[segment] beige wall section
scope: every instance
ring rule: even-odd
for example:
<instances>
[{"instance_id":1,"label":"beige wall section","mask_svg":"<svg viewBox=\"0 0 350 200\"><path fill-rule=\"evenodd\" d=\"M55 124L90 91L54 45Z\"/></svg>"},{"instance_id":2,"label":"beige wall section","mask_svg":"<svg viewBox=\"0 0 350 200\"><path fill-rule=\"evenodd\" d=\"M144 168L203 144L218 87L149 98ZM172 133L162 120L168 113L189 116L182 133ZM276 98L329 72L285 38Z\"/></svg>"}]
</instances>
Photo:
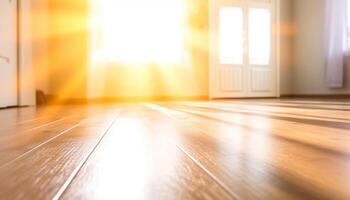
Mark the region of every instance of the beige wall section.
<instances>
[{"instance_id":1,"label":"beige wall section","mask_svg":"<svg viewBox=\"0 0 350 200\"><path fill-rule=\"evenodd\" d=\"M19 84L20 82L19 89L20 87L19 94L20 92L19 99L19 105L35 105L36 100L35 99L35 83L33 59L32 54L33 50L32 35L32 2L25 0L20 0L20 31L19 29L20 37L19 62L19 79L20 77Z\"/></svg>"},{"instance_id":2,"label":"beige wall section","mask_svg":"<svg viewBox=\"0 0 350 200\"><path fill-rule=\"evenodd\" d=\"M40 90L49 95L54 94L50 87L50 81L51 77L49 71L50 73L49 56L50 55L49 48L49 24L50 20L49 9L49 0L32 0L32 39L33 37L32 44L33 44L32 53L33 63L35 71L35 86L36 90Z\"/></svg>"},{"instance_id":3,"label":"beige wall section","mask_svg":"<svg viewBox=\"0 0 350 200\"><path fill-rule=\"evenodd\" d=\"M280 0L279 16L280 32L280 71L280 93L283 97L283 95L289 95L293 93L293 85L292 81L293 77L293 40L294 34L293 11L293 0Z\"/></svg>"},{"instance_id":4,"label":"beige wall section","mask_svg":"<svg viewBox=\"0 0 350 200\"><path fill-rule=\"evenodd\" d=\"M294 40L294 74L293 79L294 93L302 95L317 94L350 94L350 72L349 67L346 67L345 77L346 85L344 89L328 89L325 84L325 62L324 31L324 26L325 24L324 19L325 0L293 0L294 8L294 19L296 27L296 34Z\"/></svg>"},{"instance_id":5,"label":"beige wall section","mask_svg":"<svg viewBox=\"0 0 350 200\"><path fill-rule=\"evenodd\" d=\"M37 90L40 90L47 94L48 94L49 90L48 79L49 81L48 74L48 43L48 0L32 0L32 27L33 33L32 31L33 39L33 64L35 68L35 86Z\"/></svg>"},{"instance_id":6,"label":"beige wall section","mask_svg":"<svg viewBox=\"0 0 350 200\"><path fill-rule=\"evenodd\" d=\"M48 31L49 39L48 51L49 55L49 94L56 96L59 100L74 99L84 99L87 95L87 84L86 80L87 74L87 7L87 0L49 0L49 33Z\"/></svg>"}]
</instances>

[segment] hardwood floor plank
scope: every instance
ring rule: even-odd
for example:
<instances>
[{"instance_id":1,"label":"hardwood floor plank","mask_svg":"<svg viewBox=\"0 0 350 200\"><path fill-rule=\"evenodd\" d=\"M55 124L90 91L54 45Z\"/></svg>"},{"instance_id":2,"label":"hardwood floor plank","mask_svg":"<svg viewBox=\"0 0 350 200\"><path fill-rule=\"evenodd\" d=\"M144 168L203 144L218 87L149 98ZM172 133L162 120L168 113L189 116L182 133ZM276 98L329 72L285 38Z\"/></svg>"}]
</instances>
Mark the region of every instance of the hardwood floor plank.
<instances>
[{"instance_id":1,"label":"hardwood floor plank","mask_svg":"<svg viewBox=\"0 0 350 200\"><path fill-rule=\"evenodd\" d=\"M254 104L256 104L266 106L278 107L295 108L299 108L315 110L319 110L334 111L350 111L350 107L341 105L340 106L324 105L302 105L295 105L280 103L262 102L254 102ZM229 104L236 103L238 102L226 101L219 101L222 102L227 103ZM245 104L247 103L242 103ZM250 103L252 103L251 101Z\"/></svg>"},{"instance_id":2,"label":"hardwood floor plank","mask_svg":"<svg viewBox=\"0 0 350 200\"><path fill-rule=\"evenodd\" d=\"M44 107L24 107L16 108L4 109L0 109L0 121L7 122L5 123L0 124L0 126L9 125L13 125L22 124L28 122L34 121L37 119L44 117L50 117L57 116L62 113L62 111L67 115L76 108L79 108L79 106L48 106ZM81 106L80 109L82 108Z\"/></svg>"},{"instance_id":3,"label":"hardwood floor plank","mask_svg":"<svg viewBox=\"0 0 350 200\"><path fill-rule=\"evenodd\" d=\"M2 168L1 167L0 180L7 180L0 183L0 199L49 199L53 197L69 177L76 167L78 167L88 153L93 149L94 149L100 139L104 135L106 131L112 124L116 116L115 112L99 115L87 120L86 125L76 127L43 145L12 163Z\"/></svg>"},{"instance_id":4,"label":"hardwood floor plank","mask_svg":"<svg viewBox=\"0 0 350 200\"><path fill-rule=\"evenodd\" d=\"M327 99L320 100L304 99L305 100L299 99L282 99L281 101L282 103L295 104L300 104L302 105L306 104L317 105L335 105L346 106L350 106L350 100L348 99L335 99L337 100L331 99L327 100Z\"/></svg>"},{"instance_id":5,"label":"hardwood floor plank","mask_svg":"<svg viewBox=\"0 0 350 200\"><path fill-rule=\"evenodd\" d=\"M17 114L11 116L11 115L1 121L5 122L0 124L0 136L7 134L13 134L13 132L19 132L28 131L32 129L36 129L54 122L55 121L59 121L65 118L74 116L77 112L79 114L78 107L73 108L69 107L62 107L61 105L61 110L68 110L63 112L56 112L57 108L53 107L39 108L29 107L31 108L29 117L27 112L29 108L18 108L17 110L13 109L9 109L13 112L17 112ZM0 111L0 115L5 113ZM79 110L82 110L81 106ZM25 120L21 119L25 117Z\"/></svg>"},{"instance_id":6,"label":"hardwood floor plank","mask_svg":"<svg viewBox=\"0 0 350 200\"><path fill-rule=\"evenodd\" d=\"M287 122L283 120L277 120L266 117L251 115L243 115L239 112L227 113L218 113L214 110L210 111L210 109L203 111L198 111L195 107L186 109L172 106L170 104L169 108L198 117L211 124L213 120L229 126L238 126L253 132L259 132L268 128L272 136L282 140L288 140L288 141L302 144L324 151L332 152L333 153L346 158L350 156L350 136L347 130L338 129L339 127L335 128L322 125L323 126L316 125L304 124L307 120L302 121L296 120L298 121ZM246 123L252 121L255 123Z\"/></svg>"},{"instance_id":7,"label":"hardwood floor plank","mask_svg":"<svg viewBox=\"0 0 350 200\"><path fill-rule=\"evenodd\" d=\"M6 127L2 126L0 130L0 136L12 135L18 132L28 132L45 127L45 126L49 126L53 124L57 123L64 120L68 118L69 117L57 117L53 118L44 118L36 119L36 120L29 123L20 124L16 125L13 125L9 127Z\"/></svg>"},{"instance_id":8,"label":"hardwood floor plank","mask_svg":"<svg viewBox=\"0 0 350 200\"><path fill-rule=\"evenodd\" d=\"M163 102L147 104L91 105L56 106L0 110L0 180L0 199L147 199L236 199L240 200L251 199L350 199L350 170L350 103L346 101L299 100L287 99L256 99L254 100L234 100L199 102Z\"/></svg>"},{"instance_id":9,"label":"hardwood floor plank","mask_svg":"<svg viewBox=\"0 0 350 200\"><path fill-rule=\"evenodd\" d=\"M228 185L234 191L245 199L323 199L346 199L350 197L350 193L347 188L350 178L350 174L346 172L350 165L349 161L342 157L338 157L332 154L302 145L279 140L270 136L268 129L265 134L257 134L252 130L249 131L243 128L235 126L228 126L216 121L204 120L202 118L195 120L196 116L190 115L165 108L155 109L175 120L179 123L183 123L187 128L177 132L177 137L182 136L183 138L179 144L196 158L214 174ZM160 122L161 117L157 118Z\"/></svg>"},{"instance_id":10,"label":"hardwood floor plank","mask_svg":"<svg viewBox=\"0 0 350 200\"><path fill-rule=\"evenodd\" d=\"M332 121L341 121L348 122L350 121L350 117L348 113L349 112L339 111L333 111L313 110L298 108L299 109L293 108L273 107L258 105L240 105L212 102L208 103L204 102L199 102L201 103L192 103L189 105L196 105L196 104L204 106L208 105L214 107L218 107L235 110L249 111L254 112L259 112L264 114L277 115L290 116L302 118L311 118L322 119Z\"/></svg>"},{"instance_id":11,"label":"hardwood floor plank","mask_svg":"<svg viewBox=\"0 0 350 200\"><path fill-rule=\"evenodd\" d=\"M262 171L259 167L262 165L255 165L254 160L248 159L243 155L240 155L240 152L236 152L219 151L229 145L219 144L222 138L217 142L218 138L213 138L191 126L187 127L180 127L181 122L175 119L176 123L162 119L160 115L157 120L161 120L162 124L170 124L167 126L172 126L177 139L176 142L178 146L193 157L219 179L234 193L241 199L296 199L311 196L306 192L299 192L295 195L296 186L290 185L288 190L280 190L279 187L287 182L283 181L276 181L272 175L265 171L266 167ZM231 154L235 154L235 159L223 159ZM263 176L267 179L261 180L255 177L260 177ZM168 113L163 113L164 111L160 112L168 116ZM231 142L231 145L236 145Z\"/></svg>"},{"instance_id":12,"label":"hardwood floor plank","mask_svg":"<svg viewBox=\"0 0 350 200\"><path fill-rule=\"evenodd\" d=\"M64 194L62 199L167 199L235 199L204 171L185 154L178 149L173 143L169 143L169 139L162 129L155 127L156 121L152 121L146 116L144 116L145 109L129 109L120 117L115 125L101 143L88 162L83 167Z\"/></svg>"},{"instance_id":13,"label":"hardwood floor plank","mask_svg":"<svg viewBox=\"0 0 350 200\"><path fill-rule=\"evenodd\" d=\"M83 112L75 117L67 118L63 120L59 121L61 123L56 123L45 126L39 127L35 129L17 132L16 130L6 133L6 137L0 137L0 168L6 165L10 164L19 158L44 144L53 139L63 134L72 129L85 123L84 120L89 117L90 117L88 113ZM101 108L100 111L96 111L95 114L101 113Z\"/></svg>"},{"instance_id":14,"label":"hardwood floor plank","mask_svg":"<svg viewBox=\"0 0 350 200\"><path fill-rule=\"evenodd\" d=\"M27 107L23 108L17 108L5 109L1 110L0 108L0 121L5 122L7 123L1 123L0 126L4 126L15 125L24 122L32 120L38 118L36 110L36 108L32 107Z\"/></svg>"},{"instance_id":15,"label":"hardwood floor plank","mask_svg":"<svg viewBox=\"0 0 350 200\"><path fill-rule=\"evenodd\" d=\"M241 109L246 110L261 111L271 113L287 114L303 116L308 117L313 117L329 119L342 120L346 120L346 121L350 120L349 112L347 111L324 110L310 109L302 107L295 108L283 107L277 105L273 106L259 105L259 103L249 104L239 104L223 102L210 102L211 106L217 105L223 107L227 107L233 109Z\"/></svg>"},{"instance_id":16,"label":"hardwood floor plank","mask_svg":"<svg viewBox=\"0 0 350 200\"><path fill-rule=\"evenodd\" d=\"M298 115L294 115L261 112L252 110L240 109L236 109L228 108L214 105L197 105L189 104L191 105L185 104L165 104L163 105L176 107L180 109L184 109L189 108L196 111L201 112L205 112L207 111L211 113L220 114L236 114L244 116L249 116L265 118L282 121L291 122L294 124L312 125L325 127L330 128L342 129L346 130L350 129L350 120L333 119L316 117L306 117Z\"/></svg>"}]
</instances>

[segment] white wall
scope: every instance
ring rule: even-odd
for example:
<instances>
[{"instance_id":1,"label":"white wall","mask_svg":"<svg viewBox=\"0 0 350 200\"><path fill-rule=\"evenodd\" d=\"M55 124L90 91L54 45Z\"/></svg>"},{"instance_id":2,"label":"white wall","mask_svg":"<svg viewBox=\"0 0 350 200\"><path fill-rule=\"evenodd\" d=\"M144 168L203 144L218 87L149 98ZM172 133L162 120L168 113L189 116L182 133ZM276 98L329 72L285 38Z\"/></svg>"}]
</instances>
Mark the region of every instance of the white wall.
<instances>
[{"instance_id":1,"label":"white wall","mask_svg":"<svg viewBox=\"0 0 350 200\"><path fill-rule=\"evenodd\" d=\"M17 1L0 1L0 54L2 57L0 60L0 107L14 106L17 105L17 49L17 23L16 25L17 17Z\"/></svg>"},{"instance_id":2,"label":"white wall","mask_svg":"<svg viewBox=\"0 0 350 200\"><path fill-rule=\"evenodd\" d=\"M293 10L294 22L295 20L296 33L294 39L294 51L293 88L294 94L304 95L315 94L350 94L350 72L349 67L346 67L346 71L345 75L346 85L344 89L330 89L325 86L325 47L323 38L325 21L324 16L325 0L293 0L294 7Z\"/></svg>"},{"instance_id":3,"label":"white wall","mask_svg":"<svg viewBox=\"0 0 350 200\"><path fill-rule=\"evenodd\" d=\"M293 76L293 38L294 34L293 13L293 0L280 0L279 22L280 28L280 95L289 95L293 93L293 82L292 84Z\"/></svg>"}]
</instances>

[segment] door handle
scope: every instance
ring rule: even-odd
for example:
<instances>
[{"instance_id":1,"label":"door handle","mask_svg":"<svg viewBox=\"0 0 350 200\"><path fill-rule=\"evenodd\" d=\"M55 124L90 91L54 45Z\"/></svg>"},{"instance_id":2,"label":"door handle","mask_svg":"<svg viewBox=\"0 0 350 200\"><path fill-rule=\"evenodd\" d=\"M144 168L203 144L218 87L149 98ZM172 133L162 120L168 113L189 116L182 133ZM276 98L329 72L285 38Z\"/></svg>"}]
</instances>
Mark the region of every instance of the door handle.
<instances>
[{"instance_id":1,"label":"door handle","mask_svg":"<svg viewBox=\"0 0 350 200\"><path fill-rule=\"evenodd\" d=\"M0 59L2 59L6 61L8 63L10 63L10 58L5 56L1 56L0 54Z\"/></svg>"}]
</instances>

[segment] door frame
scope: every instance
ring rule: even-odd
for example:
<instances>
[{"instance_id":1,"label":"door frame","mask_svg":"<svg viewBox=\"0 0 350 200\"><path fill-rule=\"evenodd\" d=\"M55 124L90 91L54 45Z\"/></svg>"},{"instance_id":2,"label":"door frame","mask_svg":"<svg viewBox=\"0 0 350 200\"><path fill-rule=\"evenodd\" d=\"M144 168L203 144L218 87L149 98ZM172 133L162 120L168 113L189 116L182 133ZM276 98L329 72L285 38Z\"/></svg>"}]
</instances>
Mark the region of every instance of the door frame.
<instances>
[{"instance_id":1,"label":"door frame","mask_svg":"<svg viewBox=\"0 0 350 200\"><path fill-rule=\"evenodd\" d=\"M15 83L16 85L14 90L15 96L15 101L12 103L1 105L0 104L0 108L6 108L17 107L19 104L20 96L20 90L19 73L20 65L19 61L20 61L19 57L20 53L20 34L19 30L20 26L20 15L19 11L20 7L19 2L21 0L7 0L7 3L10 4L11 10L12 10L11 4L15 3L16 4L14 8L14 18L15 16L14 23L14 29L15 27L14 36L14 40L15 44L13 45L15 49L14 54L15 57L11 62L16 62L14 66L15 70ZM4 59L8 59L9 63L11 58L3 57Z\"/></svg>"},{"instance_id":2,"label":"door frame","mask_svg":"<svg viewBox=\"0 0 350 200\"><path fill-rule=\"evenodd\" d=\"M17 62L14 66L16 70L15 76L16 80L13 92L16 93L13 103L8 105L4 105L0 108L12 107L27 106L35 106L35 98L34 71L35 69L32 60L32 30L31 15L32 9L30 1L14 0L5 0L10 4L15 3L17 4L13 6L16 13L14 15L16 19L14 21L15 30L13 34L14 34L14 42L17 42L14 46L15 49L14 54L17 57L13 60ZM25 13L21 12L25 10Z\"/></svg>"},{"instance_id":3,"label":"door frame","mask_svg":"<svg viewBox=\"0 0 350 200\"><path fill-rule=\"evenodd\" d=\"M20 104L20 99L21 101L20 94L21 96L20 87L21 82L20 79L21 77L20 72L20 55L21 43L20 45L21 39L20 30L21 26L21 22L20 17L21 17L20 12L20 1L22 0L10 0L12 1L16 1L17 8L16 13L17 11L16 16L17 20L16 21L17 40L16 42L17 42L17 62L17 105L15 106L19 106Z\"/></svg>"},{"instance_id":4,"label":"door frame","mask_svg":"<svg viewBox=\"0 0 350 200\"><path fill-rule=\"evenodd\" d=\"M211 16L218 11L213 9L216 9L222 5L239 5L240 0L209 0L209 99L220 99L219 97L215 97L216 89L215 81L217 78L217 70L215 67L216 60L218 55L217 49L215 42L219 34L218 30L213 28L212 23L218 23L213 21L217 18ZM275 70L275 89L276 89L274 97L280 97L280 36L280 0L244 0L259 4L259 2L270 2L272 10L271 16L273 24L272 25L272 39L273 37L272 46L272 53L273 53L272 57L273 59L271 63ZM243 98L255 98L247 96ZM229 97L232 98L241 98L243 97ZM215 50L213 53L213 48Z\"/></svg>"}]
</instances>

